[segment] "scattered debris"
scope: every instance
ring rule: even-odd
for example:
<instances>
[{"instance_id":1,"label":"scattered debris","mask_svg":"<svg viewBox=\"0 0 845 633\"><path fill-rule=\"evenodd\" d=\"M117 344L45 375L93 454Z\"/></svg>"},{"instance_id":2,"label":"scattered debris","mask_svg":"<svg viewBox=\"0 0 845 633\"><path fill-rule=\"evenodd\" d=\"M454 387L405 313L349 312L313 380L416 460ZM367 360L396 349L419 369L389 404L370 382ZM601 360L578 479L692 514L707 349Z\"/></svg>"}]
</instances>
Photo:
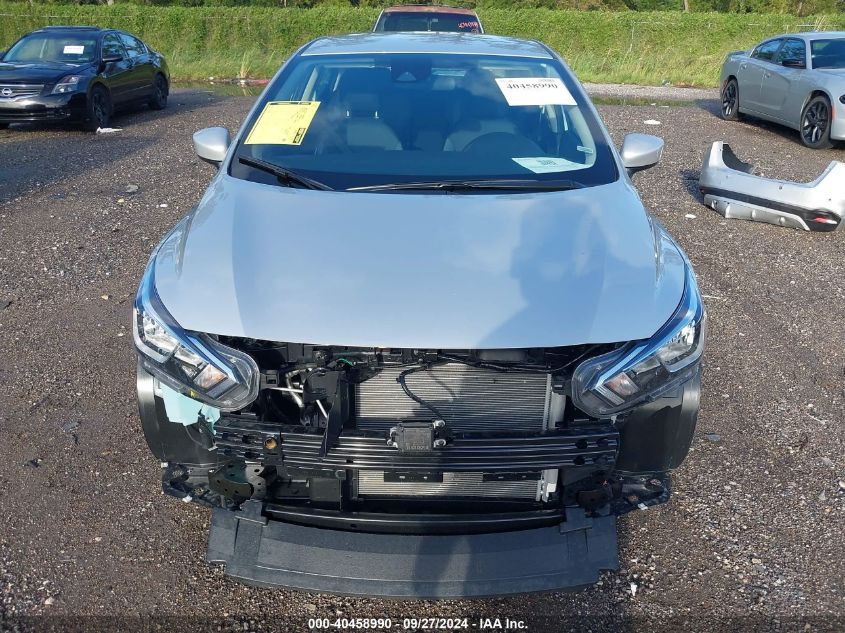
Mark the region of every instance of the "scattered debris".
<instances>
[{"instance_id":1,"label":"scattered debris","mask_svg":"<svg viewBox=\"0 0 845 633\"><path fill-rule=\"evenodd\" d=\"M35 459L28 460L25 465L34 468L39 468L43 460L40 458L33 458Z\"/></svg>"},{"instance_id":2,"label":"scattered debris","mask_svg":"<svg viewBox=\"0 0 845 633\"><path fill-rule=\"evenodd\" d=\"M64 433L71 435L74 445L78 445L79 439L77 432L81 424L80 420L71 420L64 423L61 428Z\"/></svg>"},{"instance_id":3,"label":"scattered debris","mask_svg":"<svg viewBox=\"0 0 845 633\"><path fill-rule=\"evenodd\" d=\"M716 433L707 433L703 436L709 441L715 443L717 443L721 441L721 435Z\"/></svg>"},{"instance_id":4,"label":"scattered debris","mask_svg":"<svg viewBox=\"0 0 845 633\"><path fill-rule=\"evenodd\" d=\"M634 596L635 598L638 589L638 585L634 582L630 582L630 590L633 598Z\"/></svg>"},{"instance_id":5,"label":"scattered debris","mask_svg":"<svg viewBox=\"0 0 845 633\"><path fill-rule=\"evenodd\" d=\"M125 193L130 194L136 193L139 189L139 186L134 184L128 184L125 189Z\"/></svg>"},{"instance_id":6,"label":"scattered debris","mask_svg":"<svg viewBox=\"0 0 845 633\"><path fill-rule=\"evenodd\" d=\"M9 307L13 302L12 300L8 299L0 299L0 310L3 310Z\"/></svg>"},{"instance_id":7,"label":"scattered debris","mask_svg":"<svg viewBox=\"0 0 845 633\"><path fill-rule=\"evenodd\" d=\"M317 612L317 607L315 604L311 603L306 603L304 606L305 610L310 613L313 614Z\"/></svg>"},{"instance_id":8,"label":"scattered debris","mask_svg":"<svg viewBox=\"0 0 845 633\"><path fill-rule=\"evenodd\" d=\"M105 301L107 301L110 299L110 295L106 294L102 294L104 295L101 295L101 299Z\"/></svg>"},{"instance_id":9,"label":"scattered debris","mask_svg":"<svg viewBox=\"0 0 845 633\"><path fill-rule=\"evenodd\" d=\"M97 128L96 133L99 134L105 134L119 132L123 130L122 128L115 128L107 127L105 128Z\"/></svg>"},{"instance_id":10,"label":"scattered debris","mask_svg":"<svg viewBox=\"0 0 845 633\"><path fill-rule=\"evenodd\" d=\"M650 125L654 126L661 125L661 122L657 120L651 119L647 120L645 120L644 123L646 125Z\"/></svg>"},{"instance_id":11,"label":"scattered debris","mask_svg":"<svg viewBox=\"0 0 845 633\"><path fill-rule=\"evenodd\" d=\"M826 501L827 499L826 492L823 490L819 496L819 498L818 496L819 501Z\"/></svg>"},{"instance_id":12,"label":"scattered debris","mask_svg":"<svg viewBox=\"0 0 845 633\"><path fill-rule=\"evenodd\" d=\"M696 219L697 217L696 215L691 213L687 213L685 216L686 218L691 219Z\"/></svg>"},{"instance_id":13,"label":"scattered debris","mask_svg":"<svg viewBox=\"0 0 845 633\"><path fill-rule=\"evenodd\" d=\"M66 433L74 433L80 428L81 422L77 420L72 420L65 422L62 426L62 430Z\"/></svg>"},{"instance_id":14,"label":"scattered debris","mask_svg":"<svg viewBox=\"0 0 845 633\"><path fill-rule=\"evenodd\" d=\"M833 461L830 458L824 457L821 458L821 463L825 466L829 467L833 467L834 465Z\"/></svg>"},{"instance_id":15,"label":"scattered debris","mask_svg":"<svg viewBox=\"0 0 845 633\"><path fill-rule=\"evenodd\" d=\"M160 208L167 208L168 206L168 204L164 203L159 205Z\"/></svg>"},{"instance_id":16,"label":"scattered debris","mask_svg":"<svg viewBox=\"0 0 845 633\"><path fill-rule=\"evenodd\" d=\"M845 481L841 481L841 479L838 483L839 487L839 492L841 493L845 493Z\"/></svg>"},{"instance_id":17,"label":"scattered debris","mask_svg":"<svg viewBox=\"0 0 845 633\"><path fill-rule=\"evenodd\" d=\"M56 600L52 597L49 597L44 600L44 605L49 606L51 606L55 604Z\"/></svg>"}]
</instances>

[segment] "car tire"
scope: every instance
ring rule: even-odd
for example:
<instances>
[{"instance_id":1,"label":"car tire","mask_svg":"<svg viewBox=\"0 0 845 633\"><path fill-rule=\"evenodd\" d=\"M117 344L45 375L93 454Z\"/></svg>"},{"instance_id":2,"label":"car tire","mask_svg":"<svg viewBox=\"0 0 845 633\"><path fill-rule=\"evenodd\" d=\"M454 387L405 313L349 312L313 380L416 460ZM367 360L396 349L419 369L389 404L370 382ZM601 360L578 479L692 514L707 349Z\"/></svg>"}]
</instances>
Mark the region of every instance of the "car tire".
<instances>
[{"instance_id":1,"label":"car tire","mask_svg":"<svg viewBox=\"0 0 845 633\"><path fill-rule=\"evenodd\" d=\"M10 124L8 123L0 123L0 130L6 129L8 128Z\"/></svg>"},{"instance_id":2,"label":"car tire","mask_svg":"<svg viewBox=\"0 0 845 633\"><path fill-rule=\"evenodd\" d=\"M825 149L833 147L833 143L830 138L831 124L831 104L827 97L819 95L808 101L801 114L799 134L804 145L812 149Z\"/></svg>"},{"instance_id":3,"label":"car tire","mask_svg":"<svg viewBox=\"0 0 845 633\"><path fill-rule=\"evenodd\" d=\"M92 90L88 98L86 109L86 120L84 126L88 131L96 132L97 129L104 128L109 126L112 114L112 104L110 95L107 89L103 86L97 85Z\"/></svg>"},{"instance_id":4,"label":"car tire","mask_svg":"<svg viewBox=\"0 0 845 633\"><path fill-rule=\"evenodd\" d=\"M738 121L741 117L739 110L739 92L738 83L735 78L730 78L724 85L721 94L720 114L723 119L730 121Z\"/></svg>"},{"instance_id":5,"label":"car tire","mask_svg":"<svg viewBox=\"0 0 845 633\"><path fill-rule=\"evenodd\" d=\"M161 110L166 108L168 99L169 89L166 78L162 74L157 74L154 81L154 91L152 96L149 101L149 107L154 110Z\"/></svg>"}]
</instances>

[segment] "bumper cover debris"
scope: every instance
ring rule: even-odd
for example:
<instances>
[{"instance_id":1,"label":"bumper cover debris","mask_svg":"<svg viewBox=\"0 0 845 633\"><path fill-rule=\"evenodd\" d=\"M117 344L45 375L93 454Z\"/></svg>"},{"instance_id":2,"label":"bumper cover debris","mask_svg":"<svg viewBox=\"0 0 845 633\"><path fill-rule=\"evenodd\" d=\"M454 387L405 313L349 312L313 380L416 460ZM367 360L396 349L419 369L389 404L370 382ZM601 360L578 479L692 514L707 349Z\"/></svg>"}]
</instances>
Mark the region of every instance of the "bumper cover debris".
<instances>
[{"instance_id":1,"label":"bumper cover debris","mask_svg":"<svg viewBox=\"0 0 845 633\"><path fill-rule=\"evenodd\" d=\"M839 226L845 213L845 163L832 161L819 178L809 183L797 183L789 181L770 179L754 174L754 166L740 160L726 143L716 141L705 153L699 180L699 188L704 197L704 203L725 217L743 219L812 231L832 231Z\"/></svg>"},{"instance_id":2,"label":"bumper cover debris","mask_svg":"<svg viewBox=\"0 0 845 633\"><path fill-rule=\"evenodd\" d=\"M579 587L595 583L601 570L617 569L616 517L587 518L583 511L568 513L567 521L559 525L517 532L447 535L381 534L311 528L289 523L269 520L261 514L261 502L247 501L238 512L217 507L213 512L207 555L208 562L224 563L226 574L246 583L264 586L285 586L303 590L352 595L425 598L449 598L509 594Z\"/></svg>"}]
</instances>

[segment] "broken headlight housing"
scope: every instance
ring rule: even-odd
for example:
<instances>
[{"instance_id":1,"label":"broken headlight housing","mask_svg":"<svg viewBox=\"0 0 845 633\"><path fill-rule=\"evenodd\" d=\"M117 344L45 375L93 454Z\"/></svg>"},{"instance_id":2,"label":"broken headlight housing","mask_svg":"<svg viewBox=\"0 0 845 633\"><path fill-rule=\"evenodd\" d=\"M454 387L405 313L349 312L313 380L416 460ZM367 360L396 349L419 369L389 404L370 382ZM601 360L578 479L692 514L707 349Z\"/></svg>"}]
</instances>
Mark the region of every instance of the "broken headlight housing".
<instances>
[{"instance_id":1,"label":"broken headlight housing","mask_svg":"<svg viewBox=\"0 0 845 633\"><path fill-rule=\"evenodd\" d=\"M703 352L706 335L706 314L691 266L686 261L686 274L684 294L673 316L648 340L634 342L610 353L589 359L580 364L573 374L572 385L573 400L580 409L594 417L604 417L621 412L641 403L653 400L686 381L697 371L697 364Z\"/></svg>"},{"instance_id":2,"label":"broken headlight housing","mask_svg":"<svg viewBox=\"0 0 845 633\"><path fill-rule=\"evenodd\" d=\"M254 360L249 355L221 344L208 335L184 330L167 311L157 294L154 281L155 253L146 270L136 297L133 315L133 331L134 341L145 369L162 382L189 397L225 411L231 411L243 408L257 398L259 386L259 370Z\"/></svg>"}]
</instances>

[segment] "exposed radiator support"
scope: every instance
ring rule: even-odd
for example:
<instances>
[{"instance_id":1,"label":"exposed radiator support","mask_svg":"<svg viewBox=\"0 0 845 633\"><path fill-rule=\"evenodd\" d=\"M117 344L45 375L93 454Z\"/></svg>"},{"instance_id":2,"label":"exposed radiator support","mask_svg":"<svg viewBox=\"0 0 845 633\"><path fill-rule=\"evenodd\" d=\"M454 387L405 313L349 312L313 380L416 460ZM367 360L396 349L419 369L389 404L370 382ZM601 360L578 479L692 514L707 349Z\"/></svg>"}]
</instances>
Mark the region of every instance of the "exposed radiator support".
<instances>
[{"instance_id":1,"label":"exposed radiator support","mask_svg":"<svg viewBox=\"0 0 845 633\"><path fill-rule=\"evenodd\" d=\"M443 415L447 424L453 431L474 432L501 432L516 431L539 432L545 429L552 405L550 376L544 373L506 372L477 368L458 363L446 363L407 375L406 384L415 395L436 407ZM355 401L355 414L358 428L366 430L388 430L397 420L428 419L432 417L431 411L408 397L396 380L405 367L387 367L376 376L356 386Z\"/></svg>"}]
</instances>

